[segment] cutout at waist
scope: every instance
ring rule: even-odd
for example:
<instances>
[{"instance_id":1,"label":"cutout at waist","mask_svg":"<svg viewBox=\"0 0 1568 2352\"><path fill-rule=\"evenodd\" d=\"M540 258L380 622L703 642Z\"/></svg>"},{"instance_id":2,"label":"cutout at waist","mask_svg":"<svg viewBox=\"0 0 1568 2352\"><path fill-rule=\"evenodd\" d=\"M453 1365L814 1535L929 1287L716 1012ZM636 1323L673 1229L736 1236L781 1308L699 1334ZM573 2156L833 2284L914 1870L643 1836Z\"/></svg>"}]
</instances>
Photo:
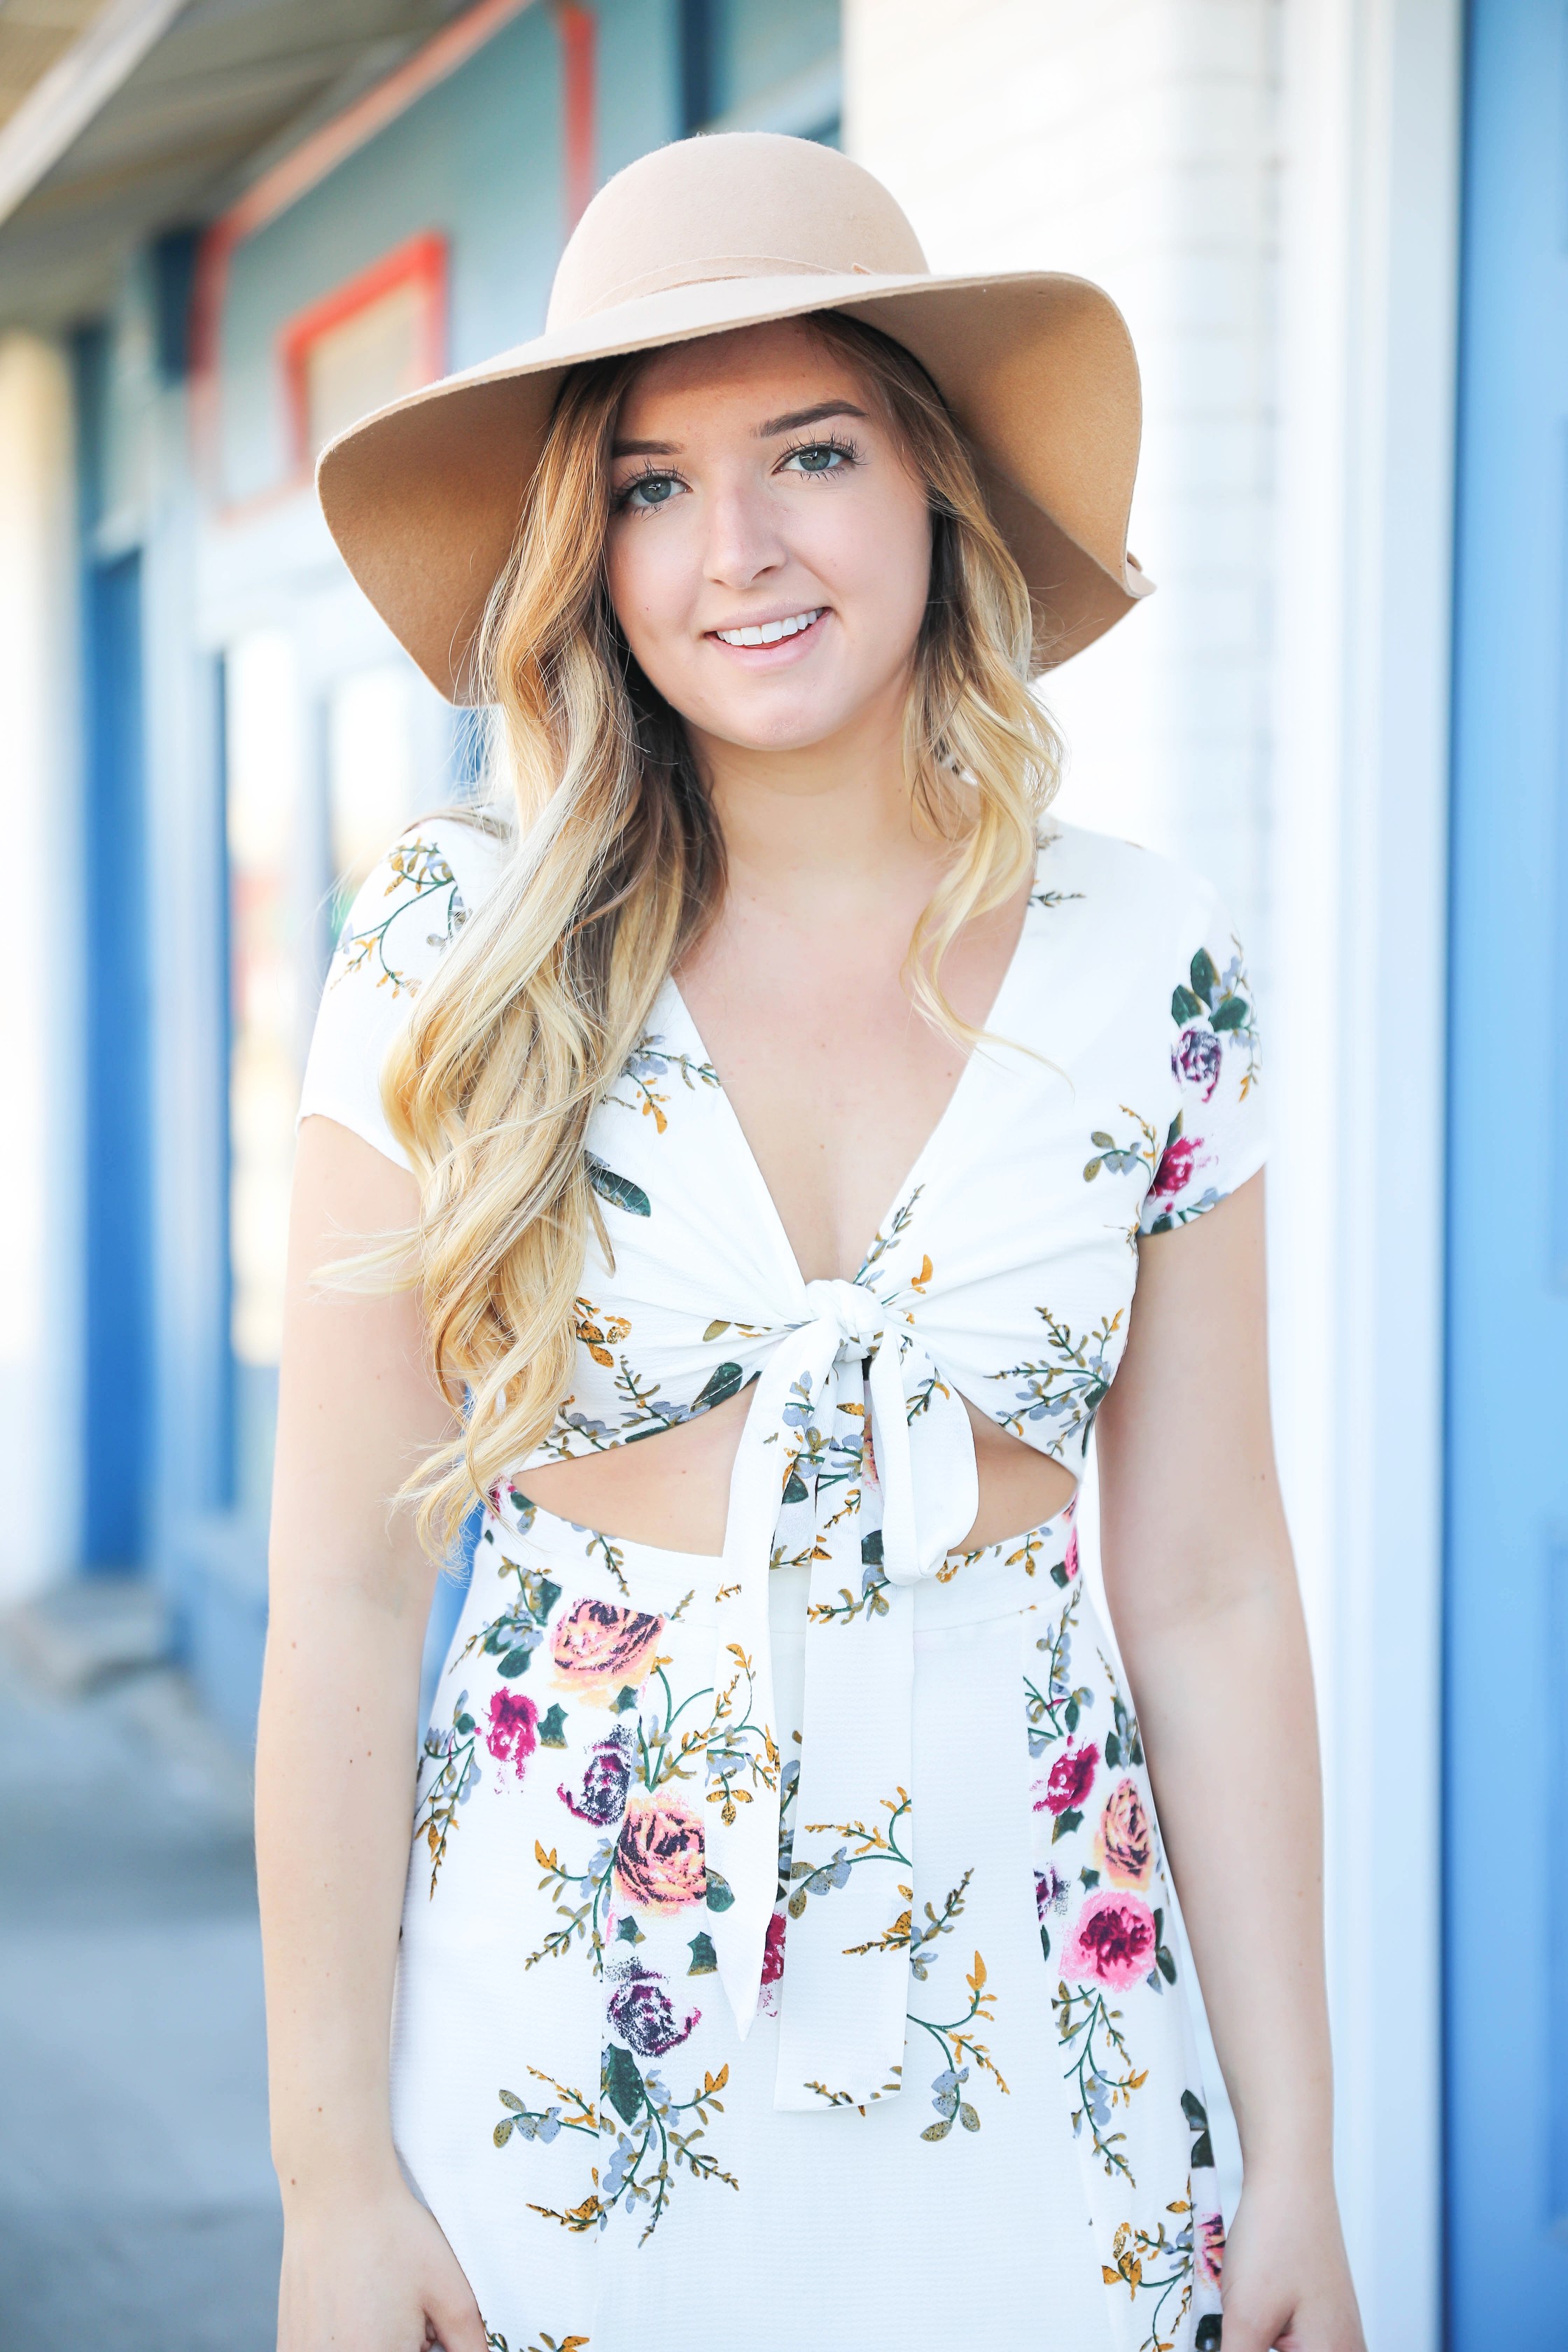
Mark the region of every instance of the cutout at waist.
<instances>
[{"instance_id":1,"label":"cutout at waist","mask_svg":"<svg viewBox=\"0 0 1568 2352\"><path fill-rule=\"evenodd\" d=\"M676 1551L716 1555L723 1549L731 1476L753 1393L749 1387L720 1405L667 1431L574 1459L531 1466L519 1479L531 1498L552 1514L617 1538ZM979 1484L979 1509L963 1548L971 1550L1014 1538L1050 1520L1073 1498L1078 1482L1063 1465L998 1427L964 1401L974 1438Z\"/></svg>"}]
</instances>

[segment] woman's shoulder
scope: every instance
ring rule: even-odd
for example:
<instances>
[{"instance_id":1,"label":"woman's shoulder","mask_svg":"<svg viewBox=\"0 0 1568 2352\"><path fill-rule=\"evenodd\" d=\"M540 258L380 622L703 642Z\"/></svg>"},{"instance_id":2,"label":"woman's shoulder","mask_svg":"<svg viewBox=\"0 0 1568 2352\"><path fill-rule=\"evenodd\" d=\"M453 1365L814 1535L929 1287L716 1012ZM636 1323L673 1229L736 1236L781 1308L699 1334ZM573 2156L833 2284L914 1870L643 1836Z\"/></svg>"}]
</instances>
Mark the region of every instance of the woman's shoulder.
<instances>
[{"instance_id":1,"label":"woman's shoulder","mask_svg":"<svg viewBox=\"0 0 1568 2352\"><path fill-rule=\"evenodd\" d=\"M397 998L416 993L466 924L496 887L510 851L510 837L498 821L482 813L458 810L441 813L409 826L384 852L356 891L339 936L327 984L329 993L356 981Z\"/></svg>"},{"instance_id":2,"label":"woman's shoulder","mask_svg":"<svg viewBox=\"0 0 1568 2352\"><path fill-rule=\"evenodd\" d=\"M1184 862L1121 837L1051 816L1042 831L1034 902L1044 907L1079 906L1089 929L1134 931L1151 947L1161 946L1196 924L1200 930L1209 928L1221 912L1220 898L1210 880Z\"/></svg>"},{"instance_id":3,"label":"woman's shoulder","mask_svg":"<svg viewBox=\"0 0 1568 2352\"><path fill-rule=\"evenodd\" d=\"M331 1117L405 1168L411 1163L389 1129L381 1093L381 1075L390 1046L408 1018L415 1000L458 935L495 889L511 845L504 827L479 812L453 811L413 824L392 844L360 886L345 918L329 969L304 1075L299 1115Z\"/></svg>"}]
</instances>

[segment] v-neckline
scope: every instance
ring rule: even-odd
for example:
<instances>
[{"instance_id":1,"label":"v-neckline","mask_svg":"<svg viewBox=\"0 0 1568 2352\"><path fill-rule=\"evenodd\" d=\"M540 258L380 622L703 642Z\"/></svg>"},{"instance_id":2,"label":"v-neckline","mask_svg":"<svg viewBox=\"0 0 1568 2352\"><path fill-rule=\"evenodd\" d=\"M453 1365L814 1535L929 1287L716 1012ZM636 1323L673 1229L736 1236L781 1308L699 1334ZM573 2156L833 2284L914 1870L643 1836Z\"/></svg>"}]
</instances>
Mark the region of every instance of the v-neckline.
<instances>
[{"instance_id":1,"label":"v-neckline","mask_svg":"<svg viewBox=\"0 0 1568 2352\"><path fill-rule=\"evenodd\" d=\"M735 1136L741 1161L747 1171L794 1278L803 1293L809 1286L781 1213L722 1077L672 971L664 983L702 1064L712 1072L721 1110ZM862 1276L878 1242L911 1192L924 1181L928 1164L943 1141L984 1050L978 1045L971 1050L936 1119L865 1245L853 1281ZM985 1035L994 1032L1019 971L1030 935L1038 884L1038 858L1012 950L985 1017L978 1025Z\"/></svg>"}]
</instances>

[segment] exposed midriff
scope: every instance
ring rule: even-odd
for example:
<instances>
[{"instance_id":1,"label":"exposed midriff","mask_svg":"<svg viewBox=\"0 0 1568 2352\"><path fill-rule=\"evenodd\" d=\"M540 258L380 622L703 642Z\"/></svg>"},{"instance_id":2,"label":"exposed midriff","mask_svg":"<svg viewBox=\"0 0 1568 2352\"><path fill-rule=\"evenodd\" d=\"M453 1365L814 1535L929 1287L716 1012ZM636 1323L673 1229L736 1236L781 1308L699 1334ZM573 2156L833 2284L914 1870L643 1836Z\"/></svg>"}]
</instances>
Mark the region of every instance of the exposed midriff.
<instances>
[{"instance_id":1,"label":"exposed midriff","mask_svg":"<svg viewBox=\"0 0 1568 2352\"><path fill-rule=\"evenodd\" d=\"M544 1509L616 1538L714 1556L723 1549L730 1478L752 1394L745 1390L721 1405L666 1432L600 1453L533 1467L526 1475L527 1492ZM964 1549L1005 1540L1049 1519L1071 1498L1076 1481L1064 1466L988 1422L972 1405L967 1408L974 1436L979 1481L979 1508Z\"/></svg>"}]
</instances>

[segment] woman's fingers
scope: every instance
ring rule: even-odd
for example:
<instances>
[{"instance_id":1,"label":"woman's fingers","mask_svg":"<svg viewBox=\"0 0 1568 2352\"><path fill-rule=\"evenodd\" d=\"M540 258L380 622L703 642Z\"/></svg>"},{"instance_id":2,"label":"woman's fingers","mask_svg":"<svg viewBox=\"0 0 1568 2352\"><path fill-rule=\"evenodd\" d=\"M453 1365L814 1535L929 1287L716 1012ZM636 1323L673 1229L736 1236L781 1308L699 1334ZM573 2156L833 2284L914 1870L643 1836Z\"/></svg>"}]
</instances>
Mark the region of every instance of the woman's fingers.
<instances>
[{"instance_id":1,"label":"woman's fingers","mask_svg":"<svg viewBox=\"0 0 1568 2352\"><path fill-rule=\"evenodd\" d=\"M433 2296L427 2305L428 2343L442 2352L487 2352L487 2334L482 2317L470 2294Z\"/></svg>"}]
</instances>

